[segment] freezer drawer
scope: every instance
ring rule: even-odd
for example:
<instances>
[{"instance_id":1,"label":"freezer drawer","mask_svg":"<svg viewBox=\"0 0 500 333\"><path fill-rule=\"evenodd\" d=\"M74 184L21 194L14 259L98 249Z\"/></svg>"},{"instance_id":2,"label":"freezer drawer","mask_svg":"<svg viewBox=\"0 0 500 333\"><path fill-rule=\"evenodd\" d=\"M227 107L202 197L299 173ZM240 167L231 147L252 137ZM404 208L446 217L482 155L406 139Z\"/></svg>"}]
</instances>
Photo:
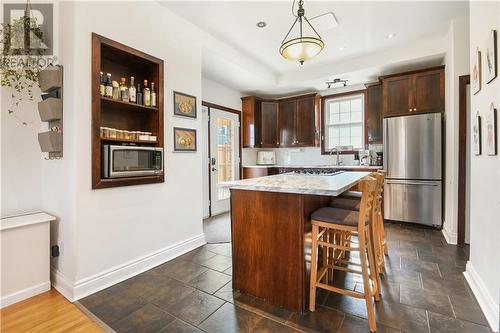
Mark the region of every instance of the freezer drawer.
<instances>
[{"instance_id":1,"label":"freezer drawer","mask_svg":"<svg viewBox=\"0 0 500 333\"><path fill-rule=\"evenodd\" d=\"M393 180L387 179L384 189L384 218L391 220L417 223L437 227L441 227L442 223L442 186L441 181L420 181L398 180Z\"/></svg>"}]
</instances>

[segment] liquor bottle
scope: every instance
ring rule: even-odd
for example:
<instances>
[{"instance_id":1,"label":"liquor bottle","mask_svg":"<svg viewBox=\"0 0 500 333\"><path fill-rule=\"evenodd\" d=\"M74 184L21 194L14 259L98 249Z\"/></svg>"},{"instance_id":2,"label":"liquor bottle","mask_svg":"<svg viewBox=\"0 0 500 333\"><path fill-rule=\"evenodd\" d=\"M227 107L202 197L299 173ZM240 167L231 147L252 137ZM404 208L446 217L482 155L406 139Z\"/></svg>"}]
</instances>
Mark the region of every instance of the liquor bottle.
<instances>
[{"instance_id":1,"label":"liquor bottle","mask_svg":"<svg viewBox=\"0 0 500 333\"><path fill-rule=\"evenodd\" d=\"M111 73L107 73L107 78L105 88L105 97L112 98L113 94L113 88L111 78Z\"/></svg>"},{"instance_id":2,"label":"liquor bottle","mask_svg":"<svg viewBox=\"0 0 500 333\"><path fill-rule=\"evenodd\" d=\"M134 83L134 78L132 75L130 79L129 94L129 102L134 103L136 103L136 89Z\"/></svg>"},{"instance_id":3,"label":"liquor bottle","mask_svg":"<svg viewBox=\"0 0 500 333\"><path fill-rule=\"evenodd\" d=\"M140 84L139 82L137 86L136 100L137 104L143 105L143 96Z\"/></svg>"},{"instance_id":4,"label":"liquor bottle","mask_svg":"<svg viewBox=\"0 0 500 333\"><path fill-rule=\"evenodd\" d=\"M103 72L101 70L100 75L99 84L100 82L99 88L100 96L105 96L105 84L103 76Z\"/></svg>"},{"instance_id":5,"label":"liquor bottle","mask_svg":"<svg viewBox=\"0 0 500 333\"><path fill-rule=\"evenodd\" d=\"M146 106L150 106L151 104L151 95L150 90L147 85L149 81L145 80L144 79L143 97L144 105Z\"/></svg>"},{"instance_id":6,"label":"liquor bottle","mask_svg":"<svg viewBox=\"0 0 500 333\"><path fill-rule=\"evenodd\" d=\"M156 107L156 92L154 90L154 82L152 82L151 85L151 105L152 107Z\"/></svg>"},{"instance_id":7,"label":"liquor bottle","mask_svg":"<svg viewBox=\"0 0 500 333\"><path fill-rule=\"evenodd\" d=\"M120 96L121 100L125 102L129 102L129 97L128 88L126 84L126 78L122 77L121 79L120 86Z\"/></svg>"}]
</instances>

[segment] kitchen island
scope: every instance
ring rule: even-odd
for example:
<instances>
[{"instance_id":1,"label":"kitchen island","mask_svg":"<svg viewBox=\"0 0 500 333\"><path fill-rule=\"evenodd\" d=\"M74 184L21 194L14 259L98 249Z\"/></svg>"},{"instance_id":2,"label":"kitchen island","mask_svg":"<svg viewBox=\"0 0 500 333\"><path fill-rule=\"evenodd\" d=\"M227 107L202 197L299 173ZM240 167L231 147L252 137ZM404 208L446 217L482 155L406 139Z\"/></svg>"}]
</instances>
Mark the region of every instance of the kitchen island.
<instances>
[{"instance_id":1,"label":"kitchen island","mask_svg":"<svg viewBox=\"0 0 500 333\"><path fill-rule=\"evenodd\" d=\"M232 257L233 265L233 288L243 293L263 299L271 303L293 311L303 312L308 305L311 243L311 213L317 209L328 205L333 196L337 196L354 186L370 172L341 172L330 175L311 175L285 174L249 179L227 183L231 190Z\"/></svg>"}]
</instances>

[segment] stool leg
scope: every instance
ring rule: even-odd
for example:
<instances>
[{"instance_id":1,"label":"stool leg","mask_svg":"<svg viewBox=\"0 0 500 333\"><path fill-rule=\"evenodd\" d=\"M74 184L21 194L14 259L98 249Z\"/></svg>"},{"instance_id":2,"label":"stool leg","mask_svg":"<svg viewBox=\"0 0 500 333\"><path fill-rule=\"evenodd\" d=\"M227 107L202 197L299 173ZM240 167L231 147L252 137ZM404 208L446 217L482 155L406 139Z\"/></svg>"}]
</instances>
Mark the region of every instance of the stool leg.
<instances>
[{"instance_id":1,"label":"stool leg","mask_svg":"<svg viewBox=\"0 0 500 333\"><path fill-rule=\"evenodd\" d=\"M378 269L375 247L376 246L373 235L376 234L372 224L367 231L367 245L368 255L370 270L370 275L373 280L375 294L374 295L376 301L380 301L380 279Z\"/></svg>"},{"instance_id":2,"label":"stool leg","mask_svg":"<svg viewBox=\"0 0 500 333\"><path fill-rule=\"evenodd\" d=\"M384 218L383 220L382 212L379 217L380 221L379 225L380 227L380 233L382 246L384 255L388 256L388 250L386 238L385 233Z\"/></svg>"},{"instance_id":3,"label":"stool leg","mask_svg":"<svg viewBox=\"0 0 500 333\"><path fill-rule=\"evenodd\" d=\"M329 248L325 246L322 246L321 250L322 255L321 264L320 268L327 267L328 265L328 252ZM322 241L327 243L329 241L328 238L328 233L329 232L325 231L322 236ZM323 281L326 285L328 283L329 277L329 273L328 268L323 279Z\"/></svg>"},{"instance_id":4,"label":"stool leg","mask_svg":"<svg viewBox=\"0 0 500 333\"><path fill-rule=\"evenodd\" d=\"M373 300L371 294L369 271L367 263L367 247L364 233L360 233L358 236L359 247L363 281L364 291L364 296L367 309L369 328L371 332L376 332L377 329L376 324Z\"/></svg>"},{"instance_id":5,"label":"stool leg","mask_svg":"<svg viewBox=\"0 0 500 333\"><path fill-rule=\"evenodd\" d=\"M319 227L315 225L312 225L312 247L311 262L310 291L309 310L313 312L315 309L316 289L316 285L318 262L318 242L317 238L319 233Z\"/></svg>"}]
</instances>

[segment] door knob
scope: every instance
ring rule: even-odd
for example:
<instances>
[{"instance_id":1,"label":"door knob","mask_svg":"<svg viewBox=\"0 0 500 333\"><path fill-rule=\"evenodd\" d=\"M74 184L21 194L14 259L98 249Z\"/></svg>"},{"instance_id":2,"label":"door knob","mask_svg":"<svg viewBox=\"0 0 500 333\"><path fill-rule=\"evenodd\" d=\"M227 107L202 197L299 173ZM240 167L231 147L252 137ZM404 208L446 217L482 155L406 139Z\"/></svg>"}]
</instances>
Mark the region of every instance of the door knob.
<instances>
[{"instance_id":1,"label":"door knob","mask_svg":"<svg viewBox=\"0 0 500 333\"><path fill-rule=\"evenodd\" d=\"M213 171L217 171L217 169L213 167L212 168L211 170Z\"/></svg>"}]
</instances>

